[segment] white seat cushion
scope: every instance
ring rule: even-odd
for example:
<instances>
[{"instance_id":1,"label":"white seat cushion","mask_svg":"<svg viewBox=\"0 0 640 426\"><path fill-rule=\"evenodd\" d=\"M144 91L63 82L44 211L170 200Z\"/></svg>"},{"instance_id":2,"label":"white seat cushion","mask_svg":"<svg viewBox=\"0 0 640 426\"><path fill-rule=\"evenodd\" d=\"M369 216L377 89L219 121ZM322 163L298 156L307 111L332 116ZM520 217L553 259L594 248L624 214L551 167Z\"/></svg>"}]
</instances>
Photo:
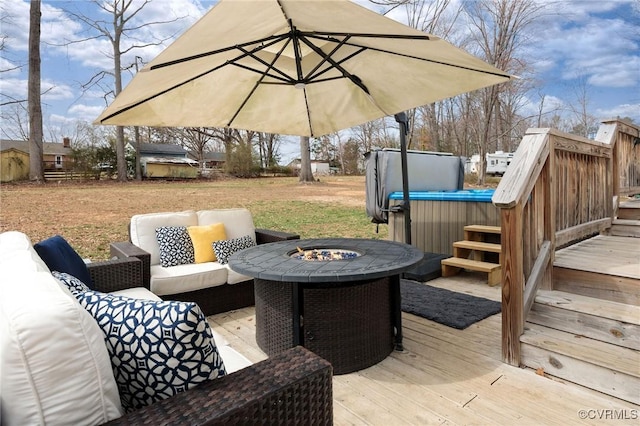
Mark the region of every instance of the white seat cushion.
<instances>
[{"instance_id":1,"label":"white seat cushion","mask_svg":"<svg viewBox=\"0 0 640 426\"><path fill-rule=\"evenodd\" d=\"M227 265L223 265L227 268L228 272L227 283L230 284L235 284L246 281L251 280L253 280L253 277L247 276L234 271L230 268L228 264L225 264Z\"/></svg>"},{"instance_id":2,"label":"white seat cushion","mask_svg":"<svg viewBox=\"0 0 640 426\"><path fill-rule=\"evenodd\" d=\"M156 229L161 227L174 226L193 226L198 225L198 218L195 211L182 211L184 212L162 213L155 213L135 215L131 218L130 227L130 234L131 242L138 247L150 253L150 265L156 265L160 263L160 250L156 235Z\"/></svg>"},{"instance_id":3,"label":"white seat cushion","mask_svg":"<svg viewBox=\"0 0 640 426\"><path fill-rule=\"evenodd\" d=\"M232 373L253 364L249 360L238 352L226 344L225 346L218 346L218 350L220 355L224 362L225 367L227 374Z\"/></svg>"},{"instance_id":4,"label":"white seat cushion","mask_svg":"<svg viewBox=\"0 0 640 426\"><path fill-rule=\"evenodd\" d=\"M149 300L156 301L161 301L162 299L158 296L144 287L132 287L134 288L129 288L122 290L111 292L109 293L111 294L124 296L139 299Z\"/></svg>"},{"instance_id":5,"label":"white seat cushion","mask_svg":"<svg viewBox=\"0 0 640 426\"><path fill-rule=\"evenodd\" d=\"M122 410L119 396L102 332L92 317L60 283L47 272L12 271L3 268L0 289L0 369L2 373L2 399L1 416L3 425L50 424L100 424L122 416Z\"/></svg>"},{"instance_id":6,"label":"white seat cushion","mask_svg":"<svg viewBox=\"0 0 640 426\"><path fill-rule=\"evenodd\" d=\"M150 269L151 275L150 289L155 295L162 296L192 291L224 284L227 282L228 270L225 265L221 265L217 262L205 262L207 263L179 265L165 268L159 265L152 265Z\"/></svg>"}]
</instances>

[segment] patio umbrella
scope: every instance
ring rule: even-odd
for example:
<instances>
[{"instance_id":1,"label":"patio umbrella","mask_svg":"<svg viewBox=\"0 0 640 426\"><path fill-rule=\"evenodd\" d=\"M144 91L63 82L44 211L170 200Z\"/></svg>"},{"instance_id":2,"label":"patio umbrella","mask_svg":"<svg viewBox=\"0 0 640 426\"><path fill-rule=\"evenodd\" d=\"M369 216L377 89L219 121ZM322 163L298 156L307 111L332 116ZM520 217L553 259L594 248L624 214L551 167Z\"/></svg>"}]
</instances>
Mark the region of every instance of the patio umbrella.
<instances>
[{"instance_id":1,"label":"patio umbrella","mask_svg":"<svg viewBox=\"0 0 640 426\"><path fill-rule=\"evenodd\" d=\"M509 75L437 37L416 30L346 0L221 0L204 16L139 72L106 110L96 119L96 124L186 127L228 127L279 134L316 137L477 89L509 80ZM401 131L402 150L406 158L405 132Z\"/></svg>"}]
</instances>

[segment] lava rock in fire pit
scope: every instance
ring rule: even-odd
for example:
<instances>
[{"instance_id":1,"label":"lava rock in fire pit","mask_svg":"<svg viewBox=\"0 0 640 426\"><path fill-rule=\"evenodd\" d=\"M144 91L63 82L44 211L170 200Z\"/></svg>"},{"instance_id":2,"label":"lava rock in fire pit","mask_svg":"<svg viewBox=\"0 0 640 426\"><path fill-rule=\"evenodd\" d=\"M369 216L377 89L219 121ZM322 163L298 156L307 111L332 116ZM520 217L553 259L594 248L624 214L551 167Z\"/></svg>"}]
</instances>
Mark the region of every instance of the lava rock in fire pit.
<instances>
[{"instance_id":1,"label":"lava rock in fire pit","mask_svg":"<svg viewBox=\"0 0 640 426\"><path fill-rule=\"evenodd\" d=\"M298 247L297 246L298 251L293 253L291 257L299 260L318 261L341 260L351 259L360 256L360 253L351 250L335 249L324 249L326 248L318 249L304 250Z\"/></svg>"}]
</instances>

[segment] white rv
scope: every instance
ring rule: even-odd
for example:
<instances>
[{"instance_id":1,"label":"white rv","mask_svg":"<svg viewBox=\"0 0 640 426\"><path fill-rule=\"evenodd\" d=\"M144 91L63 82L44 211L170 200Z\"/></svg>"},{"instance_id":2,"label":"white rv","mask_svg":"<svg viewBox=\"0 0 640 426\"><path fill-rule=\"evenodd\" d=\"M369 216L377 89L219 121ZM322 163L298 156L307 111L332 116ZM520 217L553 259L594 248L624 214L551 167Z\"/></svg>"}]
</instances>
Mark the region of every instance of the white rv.
<instances>
[{"instance_id":1,"label":"white rv","mask_svg":"<svg viewBox=\"0 0 640 426\"><path fill-rule=\"evenodd\" d=\"M501 176L505 173L507 168L511 162L513 158L514 153L505 153L502 151L497 151L492 154L486 154L486 173L489 175L497 175Z\"/></svg>"},{"instance_id":2,"label":"white rv","mask_svg":"<svg viewBox=\"0 0 640 426\"><path fill-rule=\"evenodd\" d=\"M486 174L489 175L501 176L505 173L508 166L511 163L514 153L505 153L502 151L497 151L494 153L486 153ZM465 172L470 173L478 173L479 163L479 154L473 154L465 166Z\"/></svg>"}]
</instances>

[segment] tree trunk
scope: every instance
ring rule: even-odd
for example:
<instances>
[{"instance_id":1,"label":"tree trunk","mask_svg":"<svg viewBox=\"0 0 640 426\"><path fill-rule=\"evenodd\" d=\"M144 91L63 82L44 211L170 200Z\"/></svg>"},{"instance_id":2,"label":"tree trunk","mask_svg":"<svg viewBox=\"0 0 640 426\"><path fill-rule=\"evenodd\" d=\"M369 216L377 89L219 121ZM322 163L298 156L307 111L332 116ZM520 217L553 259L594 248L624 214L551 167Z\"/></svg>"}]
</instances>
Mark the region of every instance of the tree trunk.
<instances>
[{"instance_id":1,"label":"tree trunk","mask_svg":"<svg viewBox=\"0 0 640 426\"><path fill-rule=\"evenodd\" d=\"M29 122L29 130L30 180L40 183L44 182L43 161L43 130L41 100L41 72L40 39L41 30L40 26L41 18L41 4L40 0L31 0L30 9L29 50L28 98Z\"/></svg>"},{"instance_id":2,"label":"tree trunk","mask_svg":"<svg viewBox=\"0 0 640 426\"><path fill-rule=\"evenodd\" d=\"M310 148L309 137L301 136L300 139L301 161L301 167L299 177L299 182L313 182L314 178L312 173L310 155Z\"/></svg>"},{"instance_id":3,"label":"tree trunk","mask_svg":"<svg viewBox=\"0 0 640 426\"><path fill-rule=\"evenodd\" d=\"M127 166L125 152L125 148L124 127L120 126L116 126L116 150L117 172L117 180L121 182L127 182ZM116 35L113 42L114 62L115 92L116 97L122 90L122 79L121 62L120 41L119 32L121 29L116 28Z\"/></svg>"},{"instance_id":4,"label":"tree trunk","mask_svg":"<svg viewBox=\"0 0 640 426\"><path fill-rule=\"evenodd\" d=\"M142 174L140 156L140 147L141 141L140 134L140 130L138 126L134 126L134 133L136 149L135 166L135 178L138 182L142 180Z\"/></svg>"}]
</instances>

